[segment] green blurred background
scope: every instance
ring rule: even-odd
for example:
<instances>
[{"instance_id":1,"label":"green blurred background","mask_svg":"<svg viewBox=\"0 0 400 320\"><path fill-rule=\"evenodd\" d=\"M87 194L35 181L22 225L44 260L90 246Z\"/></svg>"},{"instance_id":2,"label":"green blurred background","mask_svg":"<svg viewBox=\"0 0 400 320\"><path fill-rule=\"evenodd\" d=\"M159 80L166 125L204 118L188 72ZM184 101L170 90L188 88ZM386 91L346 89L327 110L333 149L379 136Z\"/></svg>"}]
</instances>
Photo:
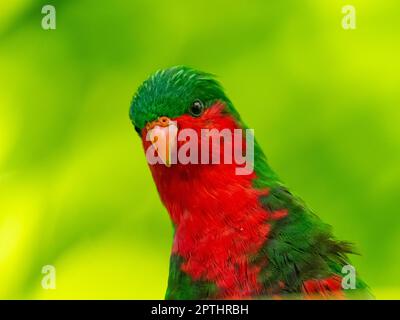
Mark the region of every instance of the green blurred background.
<instances>
[{"instance_id":1,"label":"green blurred background","mask_svg":"<svg viewBox=\"0 0 400 320\"><path fill-rule=\"evenodd\" d=\"M160 203L139 141L128 119L129 103L136 88L149 74L157 69L178 64L185 64L217 74L248 125L253 128L272 165L291 189L298 194L326 221L333 224L337 237L355 242L362 255L353 258L358 272L370 286L377 298L400 298L400 211L398 205L400 186L400 61L400 3L396 0L354 0L220 1L214 0L192 1L45 1L15 0L0 3L0 298L44 299L77 298L163 298L166 286L172 230L167 213ZM41 27L41 9L44 4L53 4L57 11L57 29L45 31ZM41 286L41 267L50 264L57 269L57 290L44 290ZM353 4L357 11L357 30L343 30L341 7L346 4Z\"/></svg>"}]
</instances>

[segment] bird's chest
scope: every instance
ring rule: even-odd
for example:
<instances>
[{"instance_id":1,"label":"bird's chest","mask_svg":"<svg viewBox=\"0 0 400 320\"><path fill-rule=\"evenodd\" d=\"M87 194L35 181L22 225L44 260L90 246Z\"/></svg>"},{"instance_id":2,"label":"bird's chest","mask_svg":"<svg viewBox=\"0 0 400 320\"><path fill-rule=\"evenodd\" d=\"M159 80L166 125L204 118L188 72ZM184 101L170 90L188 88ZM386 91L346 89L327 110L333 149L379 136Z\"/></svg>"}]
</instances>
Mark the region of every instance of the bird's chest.
<instances>
[{"instance_id":1,"label":"bird's chest","mask_svg":"<svg viewBox=\"0 0 400 320\"><path fill-rule=\"evenodd\" d=\"M257 277L261 266L251 264L251 257L255 255L266 241L270 227L266 220L266 213L255 201L246 205L238 205L236 209L232 206L215 211L219 205L210 200L201 207L194 207L189 210L183 210L179 223L176 227L172 253L182 258L180 270L188 275L194 280L210 282L218 287L219 297L230 298L248 297L255 294L259 288Z\"/></svg>"},{"instance_id":2,"label":"bird's chest","mask_svg":"<svg viewBox=\"0 0 400 320\"><path fill-rule=\"evenodd\" d=\"M267 239L270 226L268 222L267 213L260 203L259 196L266 192L252 188L252 176L236 176L231 167L222 166L216 167L193 168L202 172L190 172L190 176L176 174L168 176L155 174L158 190L175 226L175 233L172 254L180 259L179 271L190 277L194 281L200 281L214 284L218 289L218 298L248 297L258 290L257 280L260 267L251 263L252 257L257 254Z\"/></svg>"}]
</instances>

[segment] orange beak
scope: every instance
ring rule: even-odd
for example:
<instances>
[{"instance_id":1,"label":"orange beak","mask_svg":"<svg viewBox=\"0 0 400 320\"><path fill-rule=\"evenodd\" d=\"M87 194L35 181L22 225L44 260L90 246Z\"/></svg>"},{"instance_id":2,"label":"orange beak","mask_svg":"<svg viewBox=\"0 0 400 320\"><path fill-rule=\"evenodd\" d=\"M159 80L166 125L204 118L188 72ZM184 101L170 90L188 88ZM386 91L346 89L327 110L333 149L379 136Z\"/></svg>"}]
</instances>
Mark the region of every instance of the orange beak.
<instances>
[{"instance_id":1,"label":"orange beak","mask_svg":"<svg viewBox=\"0 0 400 320\"><path fill-rule=\"evenodd\" d=\"M159 118L154 121L147 124L146 127L150 141L154 147L157 152L159 157L167 167L171 167L172 152L176 145L176 140L178 129L175 121L172 121L167 117L164 116Z\"/></svg>"}]
</instances>

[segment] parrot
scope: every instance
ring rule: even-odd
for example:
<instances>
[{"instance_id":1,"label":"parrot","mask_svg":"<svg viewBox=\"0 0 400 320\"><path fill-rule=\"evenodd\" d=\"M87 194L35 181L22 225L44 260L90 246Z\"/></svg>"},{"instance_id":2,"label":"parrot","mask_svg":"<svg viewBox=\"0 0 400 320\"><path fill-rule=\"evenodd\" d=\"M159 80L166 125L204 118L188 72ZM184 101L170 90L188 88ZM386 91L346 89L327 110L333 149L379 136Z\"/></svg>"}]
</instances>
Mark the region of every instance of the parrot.
<instances>
[{"instance_id":1,"label":"parrot","mask_svg":"<svg viewBox=\"0 0 400 320\"><path fill-rule=\"evenodd\" d=\"M250 140L241 136L240 143L233 145L232 139L214 138L216 134L224 130L244 132L249 130L218 80L213 74L197 70L187 66L176 66L156 71L139 86L131 101L129 112L130 119L146 153L160 156L158 161L148 161L149 168L161 200L172 220L173 236L165 300L225 299L347 299L359 295L363 297L368 287L358 276L347 256L357 253L350 242L337 240L333 235L331 226L325 223L298 197L289 190L269 165L265 155L253 135L252 156L253 169L239 175L237 169L244 164L236 160L199 163L200 156L194 152L193 144L199 151L201 143L208 142L204 152L208 157L225 155L225 151L239 149L242 155ZM200 135L199 139L191 141L191 147L181 152L177 150L189 143L188 135L179 137L185 129ZM173 154L186 155L192 150L194 161L171 161ZM219 148L223 139L227 144Z\"/></svg>"}]
</instances>

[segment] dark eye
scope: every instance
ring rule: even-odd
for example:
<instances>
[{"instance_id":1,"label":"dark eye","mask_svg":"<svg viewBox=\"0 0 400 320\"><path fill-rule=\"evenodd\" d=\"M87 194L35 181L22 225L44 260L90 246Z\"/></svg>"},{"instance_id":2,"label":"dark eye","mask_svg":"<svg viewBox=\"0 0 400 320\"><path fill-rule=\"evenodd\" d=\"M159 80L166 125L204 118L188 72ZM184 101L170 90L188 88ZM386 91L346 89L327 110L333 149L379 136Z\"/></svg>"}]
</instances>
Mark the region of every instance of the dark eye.
<instances>
[{"instance_id":1,"label":"dark eye","mask_svg":"<svg viewBox=\"0 0 400 320\"><path fill-rule=\"evenodd\" d=\"M204 109L204 104L199 100L195 100L191 106L190 105L189 111L192 116L197 117L201 115Z\"/></svg>"}]
</instances>

